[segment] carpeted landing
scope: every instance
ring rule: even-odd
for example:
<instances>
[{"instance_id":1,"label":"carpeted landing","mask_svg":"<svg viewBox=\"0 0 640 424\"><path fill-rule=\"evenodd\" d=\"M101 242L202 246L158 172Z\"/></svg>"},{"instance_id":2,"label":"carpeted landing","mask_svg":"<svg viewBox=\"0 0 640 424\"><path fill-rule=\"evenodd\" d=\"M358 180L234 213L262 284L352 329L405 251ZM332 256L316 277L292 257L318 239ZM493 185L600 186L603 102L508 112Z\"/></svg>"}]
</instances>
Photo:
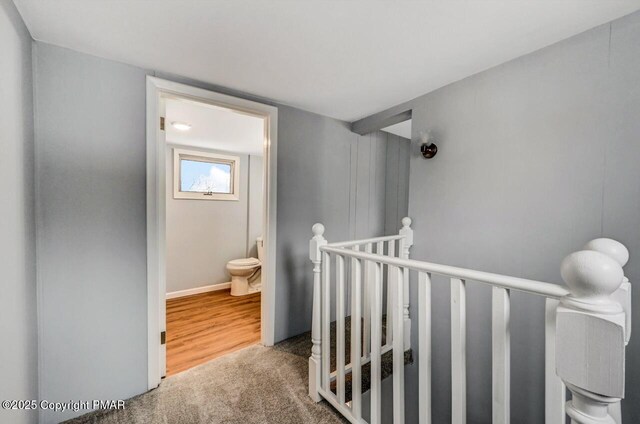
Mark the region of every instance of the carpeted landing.
<instances>
[{"instance_id":1,"label":"carpeted landing","mask_svg":"<svg viewBox=\"0 0 640 424\"><path fill-rule=\"evenodd\" d=\"M123 410L93 412L66 422L72 424L223 424L276 423L280 424L319 423L346 423L344 419L325 401L315 404L308 395L308 357L301 356L280 346L272 348L255 345L216 359L187 371L168 378L156 389L128 400Z\"/></svg>"}]
</instances>

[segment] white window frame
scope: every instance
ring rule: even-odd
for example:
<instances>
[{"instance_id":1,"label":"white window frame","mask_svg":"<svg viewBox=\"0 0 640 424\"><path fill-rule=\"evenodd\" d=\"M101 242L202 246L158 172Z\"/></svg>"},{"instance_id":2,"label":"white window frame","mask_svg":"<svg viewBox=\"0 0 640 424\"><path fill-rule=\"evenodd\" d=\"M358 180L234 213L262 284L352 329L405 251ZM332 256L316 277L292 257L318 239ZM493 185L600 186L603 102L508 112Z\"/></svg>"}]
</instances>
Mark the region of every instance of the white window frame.
<instances>
[{"instance_id":1,"label":"white window frame","mask_svg":"<svg viewBox=\"0 0 640 424\"><path fill-rule=\"evenodd\" d=\"M240 173L240 158L237 156L233 156L201 151L184 149L173 148L174 170L173 187L174 185L173 195L175 199L239 201ZM190 160L211 163L218 163L229 164L231 167L231 193L218 193L212 192L206 193L181 191L181 160Z\"/></svg>"}]
</instances>

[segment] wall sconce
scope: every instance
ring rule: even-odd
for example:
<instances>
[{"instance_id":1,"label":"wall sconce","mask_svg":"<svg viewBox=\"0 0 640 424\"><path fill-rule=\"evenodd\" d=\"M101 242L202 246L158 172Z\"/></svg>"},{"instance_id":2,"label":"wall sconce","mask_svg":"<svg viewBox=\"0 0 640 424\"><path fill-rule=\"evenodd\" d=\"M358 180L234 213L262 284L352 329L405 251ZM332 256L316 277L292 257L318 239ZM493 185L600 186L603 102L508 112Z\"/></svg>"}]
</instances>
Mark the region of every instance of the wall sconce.
<instances>
[{"instance_id":1,"label":"wall sconce","mask_svg":"<svg viewBox=\"0 0 640 424\"><path fill-rule=\"evenodd\" d=\"M437 153L437 145L433 142L434 138L429 131L421 131L419 134L419 139L421 143L420 151L425 159L429 159L434 157Z\"/></svg>"}]
</instances>

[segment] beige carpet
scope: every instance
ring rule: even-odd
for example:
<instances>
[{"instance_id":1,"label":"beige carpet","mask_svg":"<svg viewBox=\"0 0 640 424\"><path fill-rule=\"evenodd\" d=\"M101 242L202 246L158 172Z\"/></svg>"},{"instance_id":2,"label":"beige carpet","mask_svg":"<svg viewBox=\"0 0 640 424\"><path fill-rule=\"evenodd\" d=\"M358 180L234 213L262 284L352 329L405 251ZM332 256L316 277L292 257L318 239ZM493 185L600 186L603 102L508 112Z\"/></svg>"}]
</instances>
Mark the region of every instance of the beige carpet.
<instances>
[{"instance_id":1,"label":"beige carpet","mask_svg":"<svg viewBox=\"0 0 640 424\"><path fill-rule=\"evenodd\" d=\"M280 424L319 423L342 423L346 422L333 408L324 401L316 405L308 396L308 359L279 347L275 349L256 345L230 354L166 379L159 388L128 400L124 410L91 413L66 422L70 424L87 424L91 423L110 424L218 424L241 424L276 423Z\"/></svg>"}]
</instances>

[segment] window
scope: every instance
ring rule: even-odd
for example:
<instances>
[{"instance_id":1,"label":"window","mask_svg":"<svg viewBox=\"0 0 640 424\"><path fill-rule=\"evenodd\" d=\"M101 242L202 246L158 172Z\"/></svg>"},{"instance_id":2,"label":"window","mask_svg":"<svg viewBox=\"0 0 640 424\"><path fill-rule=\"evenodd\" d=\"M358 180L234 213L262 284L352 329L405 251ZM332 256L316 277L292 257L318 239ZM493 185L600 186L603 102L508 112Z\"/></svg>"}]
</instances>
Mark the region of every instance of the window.
<instances>
[{"instance_id":1,"label":"window","mask_svg":"<svg viewBox=\"0 0 640 424\"><path fill-rule=\"evenodd\" d=\"M181 149L173 149L174 163L174 199L223 200L239 200L239 157Z\"/></svg>"}]
</instances>

